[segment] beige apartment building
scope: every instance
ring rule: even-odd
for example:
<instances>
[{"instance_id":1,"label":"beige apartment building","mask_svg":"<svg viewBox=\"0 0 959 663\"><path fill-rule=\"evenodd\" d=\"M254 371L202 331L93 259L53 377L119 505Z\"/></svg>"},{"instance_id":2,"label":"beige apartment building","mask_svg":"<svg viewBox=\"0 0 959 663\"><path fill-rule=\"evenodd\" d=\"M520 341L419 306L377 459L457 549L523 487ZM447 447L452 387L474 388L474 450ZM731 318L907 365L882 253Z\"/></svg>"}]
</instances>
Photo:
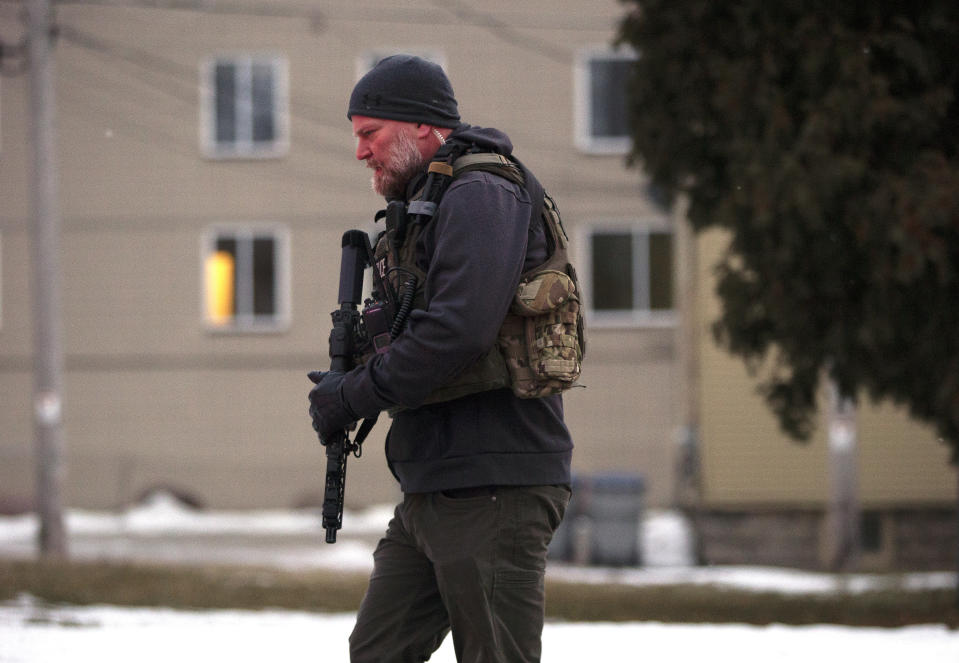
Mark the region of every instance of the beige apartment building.
<instances>
[{"instance_id":1,"label":"beige apartment building","mask_svg":"<svg viewBox=\"0 0 959 663\"><path fill-rule=\"evenodd\" d=\"M631 55L610 47L620 9L616 2L493 2L468 12L427 2L221 2L178 9L133 1L57 5L55 51L66 377L64 419L67 454L66 503L101 508L126 504L154 486L170 485L213 507L285 506L317 500L326 462L307 415L308 370L327 366L327 337L336 300L341 235L353 227L375 233L372 218L383 202L371 191L366 167L356 160L346 106L353 83L379 56L398 51L418 53L442 63L452 79L465 122L506 130L520 158L537 173L560 205L587 288L605 288L590 282L590 270L607 282L635 258L627 283L590 315L589 361L579 388L566 399L580 473L611 470L649 474L649 500L669 503L672 437L676 424L675 315L670 286L671 218L646 195L640 173L625 169L621 79ZM28 79L24 75L4 77L0 88L3 284L0 360L2 428L0 494L20 496L33 491L32 431ZM349 464L348 504L356 507L394 499L398 492L382 456L385 415L368 441L365 457ZM208 305L208 272L223 253L233 261L233 311L221 316ZM15 7L3 4L1 37L14 44L24 33Z\"/></svg>"},{"instance_id":2,"label":"beige apartment building","mask_svg":"<svg viewBox=\"0 0 959 663\"><path fill-rule=\"evenodd\" d=\"M328 0L154 2L120 1L56 4L55 80L65 366L66 504L86 508L120 508L158 487L172 488L211 508L313 506L320 499L326 460L307 417L308 370L327 367L327 337L336 300L341 235L352 227L375 233L373 215L381 206L355 153L345 107L353 84L379 57L396 52L418 53L443 65L452 80L464 122L505 130L521 158L552 193L562 212L585 293L589 334L582 385L566 397L566 414L576 445L574 468L580 477L614 472L644 476L646 507L685 506L695 517L705 561L820 564L828 470L821 440L800 448L780 436L737 363L717 350L705 330L716 306L708 279L721 239L691 236L679 211L660 206L640 170L628 168L623 80L634 53L611 45L624 8L614 0L531 0L525 3ZM29 94L25 60L5 48L0 104L0 506L29 502L34 495ZM882 409L860 414L861 498L880 526L881 562L892 567L905 559L894 551L917 539L937 550L951 543L956 484L943 444L904 417ZM355 508L391 501L399 494L382 455L385 415L348 471L347 506ZM0 42L18 45L26 33L17 3L0 3ZM802 526L801 537L762 538L785 522Z\"/></svg>"}]
</instances>

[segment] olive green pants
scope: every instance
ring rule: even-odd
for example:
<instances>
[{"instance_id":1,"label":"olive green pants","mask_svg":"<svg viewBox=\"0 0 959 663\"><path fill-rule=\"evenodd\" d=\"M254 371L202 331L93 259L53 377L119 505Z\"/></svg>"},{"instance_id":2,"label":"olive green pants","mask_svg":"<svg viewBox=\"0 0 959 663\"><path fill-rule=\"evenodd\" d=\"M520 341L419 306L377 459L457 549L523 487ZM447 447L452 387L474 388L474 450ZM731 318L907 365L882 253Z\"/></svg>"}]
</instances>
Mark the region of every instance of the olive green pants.
<instances>
[{"instance_id":1,"label":"olive green pants","mask_svg":"<svg viewBox=\"0 0 959 663\"><path fill-rule=\"evenodd\" d=\"M405 495L374 554L374 569L350 639L351 662L385 663L427 661L450 631L459 663L515 663L540 661L544 610L544 581L547 547L564 514L571 493L567 486L537 486L533 487L504 487Z\"/></svg>"}]
</instances>

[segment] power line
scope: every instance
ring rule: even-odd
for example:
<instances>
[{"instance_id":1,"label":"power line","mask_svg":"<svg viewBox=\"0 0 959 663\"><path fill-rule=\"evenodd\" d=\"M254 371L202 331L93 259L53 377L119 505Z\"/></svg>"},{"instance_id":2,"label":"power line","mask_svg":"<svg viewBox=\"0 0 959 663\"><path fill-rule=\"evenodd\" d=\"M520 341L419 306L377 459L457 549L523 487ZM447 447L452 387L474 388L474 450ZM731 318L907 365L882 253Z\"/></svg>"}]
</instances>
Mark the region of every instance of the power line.
<instances>
[{"instance_id":1,"label":"power line","mask_svg":"<svg viewBox=\"0 0 959 663\"><path fill-rule=\"evenodd\" d=\"M501 40L515 47L527 50L564 65L569 65L573 59L570 47L559 46L550 41L516 32L518 27L541 29L546 27L541 17L525 25L512 16L508 22L491 12L474 10L461 0L431 0L440 12L405 8L400 10L379 8L373 13L361 10L337 11L329 18L318 9L297 7L286 4L264 4L260 2L248 2L226 6L203 0L58 0L58 5L80 5L186 11L213 14L245 15L259 17L309 19L314 28L325 26L327 22L347 20L405 22L418 24L447 25L462 25L482 28ZM193 71L187 71L182 64L137 47L112 43L71 26L61 26L64 38L78 45L116 55L138 66L169 75L193 75ZM308 111L297 118L329 128L339 129L339 122L322 119L315 114L316 107L302 101L290 99L291 114L298 115L300 111ZM444 22L442 15L451 17ZM0 0L6 3L12 0Z\"/></svg>"},{"instance_id":2,"label":"power line","mask_svg":"<svg viewBox=\"0 0 959 663\"><path fill-rule=\"evenodd\" d=\"M195 72L192 68L144 49L107 40L67 24L60 24L60 33L63 38L80 47L118 57L141 68L173 77L178 77L185 74L191 75Z\"/></svg>"},{"instance_id":3,"label":"power line","mask_svg":"<svg viewBox=\"0 0 959 663\"><path fill-rule=\"evenodd\" d=\"M99 56L129 65L128 74L151 89L166 95L181 103L193 106L197 103L196 89L199 81L197 68L141 47L120 43L68 24L60 24L59 33L64 42L87 50ZM245 8L254 7L256 15L291 17L314 15L302 10L291 11L289 6L270 7L249 3L236 7L219 7L211 2L201 4L194 0L62 0L57 4L98 5L113 7L141 7L149 9L181 9L193 11L215 11L221 13L242 13ZM443 12L430 12L433 19L441 22L444 13L452 16L451 20L485 27L511 42L520 42L527 38L520 34L493 13L472 10L461 0L432 0ZM334 121L332 112L300 97L291 94L287 101L287 111L291 120L301 126L304 122L324 130L342 131L338 113ZM344 151L344 144L317 138L298 144L326 157ZM550 42L540 42L540 47L550 50L549 58L568 64L568 51L552 49ZM556 148L551 140L538 148L550 150ZM346 20L337 12L338 20ZM537 148L527 142L528 148ZM163 142L169 137L161 136ZM11 0L0 0L1 4Z\"/></svg>"},{"instance_id":4,"label":"power line","mask_svg":"<svg viewBox=\"0 0 959 663\"><path fill-rule=\"evenodd\" d=\"M72 106L81 111L86 111L90 114L85 118L80 115L74 116L91 122L96 121L98 128L106 123L112 132L114 125L119 124L129 130L125 135L152 148L158 148L177 155L195 159L197 155L196 151L183 145L181 136L167 133L155 126L143 124L125 113L114 113L107 123L104 116L104 108L95 106L80 95L91 91L91 86L82 84L71 77L61 81L65 84L62 91L65 98L70 99Z\"/></svg>"},{"instance_id":5,"label":"power line","mask_svg":"<svg viewBox=\"0 0 959 663\"><path fill-rule=\"evenodd\" d=\"M110 129L115 131L114 127L121 126L124 130L118 136L115 132L111 140L115 140L121 137L133 140L153 149L157 149L196 161L200 157L194 142L184 143L182 135L167 133L154 124L146 124L135 119L128 114L116 113L110 119ZM91 88L68 78L63 93L64 98L70 100L71 107L82 112L70 116L81 121L92 124L99 128L104 124L104 108L95 105L81 96ZM320 170L315 173L303 170L288 158L283 160L282 168L265 168L259 171L257 176L283 183L294 181L304 185L315 186L320 182ZM319 152L322 156L329 157L330 153ZM355 179L350 177L349 184L355 184ZM338 185L345 185L348 180L344 179ZM325 175L325 181L329 182L331 176Z\"/></svg>"},{"instance_id":6,"label":"power line","mask_svg":"<svg viewBox=\"0 0 959 663\"><path fill-rule=\"evenodd\" d=\"M186 85L182 76L194 74L188 67L138 48L125 46L105 40L68 25L61 25L61 34L65 42L94 53L98 57L121 61L133 66L139 71L151 74L153 78L148 80L132 73L137 80L155 90L186 104L193 105L195 101L195 81L190 85L191 91L186 93L182 86Z\"/></svg>"},{"instance_id":7,"label":"power line","mask_svg":"<svg viewBox=\"0 0 959 663\"><path fill-rule=\"evenodd\" d=\"M196 87L198 83L197 69L139 47L130 46L106 39L66 24L61 24L58 32L64 42L88 51L99 57L128 65L127 74L152 90L187 106L195 107L197 102ZM113 122L129 129L126 135L148 146L192 158L197 158L196 148L183 146L181 137L164 132L154 124L146 124L124 114L114 114ZM291 119L310 123L325 129L334 128L339 132L342 128L339 124L316 117L319 108L309 103L290 100L288 107ZM317 174L299 172L288 157L282 174L268 169L266 177L284 180L290 177L303 183L317 184ZM325 158L345 151L342 143L326 142L315 138L298 145ZM102 118L102 111L76 96L83 91L67 76L67 96L73 99L93 117ZM85 71L84 75L100 80L99 87L115 92L122 88L123 83L109 79L99 72ZM144 102L135 94L128 98L135 103ZM144 116L155 109L150 107L144 109ZM65 61L71 65L80 61L69 59Z\"/></svg>"},{"instance_id":8,"label":"power line","mask_svg":"<svg viewBox=\"0 0 959 663\"><path fill-rule=\"evenodd\" d=\"M82 5L161 10L186 11L206 14L225 15L233 15L274 18L299 18L323 22L323 14L320 10L299 8L293 6L269 3L248 2L225 5L203 0L56 0L56 5ZM15 0L0 0L4 2L17 1Z\"/></svg>"},{"instance_id":9,"label":"power line","mask_svg":"<svg viewBox=\"0 0 959 663\"><path fill-rule=\"evenodd\" d=\"M544 39L519 33L516 29L539 30L576 30L591 29L599 31L609 31L609 21L598 22L592 27L585 25L581 18L565 20L552 16L511 14L507 20L491 12L474 9L461 0L431 0L440 13L434 10L409 7L357 7L352 3L339 8L334 12L326 12L317 8L286 4L251 1L228 5L202 0L57 0L58 6L79 5L192 12L204 14L296 19L307 20L314 31L322 33L331 22L354 22L436 26L437 28L463 26L482 28L498 39L512 46L563 64L569 64L572 60L571 48Z\"/></svg>"},{"instance_id":10,"label":"power line","mask_svg":"<svg viewBox=\"0 0 959 663\"><path fill-rule=\"evenodd\" d=\"M70 43L92 51L99 57L112 58L122 63L135 65L137 71L160 72L172 77L167 83L158 87L155 82L132 74L136 79L151 90L172 99L183 106L196 107L196 94L185 94L177 85L196 86L195 73L188 67L138 49L125 50L119 46L73 29L63 31ZM121 135L151 147L192 159L198 158L196 143L184 143L182 134L169 134L153 123L140 122L137 118L157 115L155 106L146 104L142 113L112 113L111 124L127 128ZM66 97L72 99L81 111L85 110L88 117L80 117L85 121L103 124L104 110L115 110L114 104L108 108L96 107L80 96L92 88L90 84L79 84L72 75L64 77ZM283 169L264 169L264 177L281 181L293 180L314 185L318 182L318 173L302 171L296 164L291 153L284 159ZM76 71L94 82L92 86L114 94L122 89L124 83L109 78L100 71L90 71L80 64ZM344 153L344 144L328 143L324 146L319 140L299 142L298 146L325 158ZM139 94L134 93L125 98L132 104L145 104ZM68 66L75 67L83 60L66 58ZM189 84L183 80L185 73L190 75ZM96 100L101 101L106 97L98 94Z\"/></svg>"},{"instance_id":11,"label":"power line","mask_svg":"<svg viewBox=\"0 0 959 663\"><path fill-rule=\"evenodd\" d=\"M494 36L516 47L531 51L565 65L571 64L573 58L570 49L558 46L548 41L520 34L515 30L515 26L498 18L490 12L474 9L461 0L431 0L436 7L452 14L461 22L467 24L484 28Z\"/></svg>"},{"instance_id":12,"label":"power line","mask_svg":"<svg viewBox=\"0 0 959 663\"><path fill-rule=\"evenodd\" d=\"M64 25L61 29L62 36L73 44L100 54L112 56L146 71L158 73L195 89L197 72L194 68L142 48L127 45L99 37L71 26ZM325 111L310 103L295 99L289 99L291 114L297 118L325 128L330 128L339 131L343 130L343 122L329 120L320 117ZM167 88L172 95L193 103L195 99L192 94L187 100L178 90ZM298 109L306 113L297 113ZM184 78L190 81L185 83Z\"/></svg>"},{"instance_id":13,"label":"power line","mask_svg":"<svg viewBox=\"0 0 959 663\"><path fill-rule=\"evenodd\" d=\"M101 57L108 57L127 64L144 73L157 75L156 80L146 80L134 73L130 74L143 83L183 103L194 105L196 101L197 69L142 48L119 43L71 26L63 26L62 33L64 41L88 50ZM309 124L324 130L331 130L341 133L345 129L338 112L333 120L333 112L291 94L288 100L288 110L291 121ZM343 144L314 137L306 146L322 155L343 152ZM552 141L537 146L541 149L556 149ZM535 143L526 142L528 148L536 148Z\"/></svg>"},{"instance_id":14,"label":"power line","mask_svg":"<svg viewBox=\"0 0 959 663\"><path fill-rule=\"evenodd\" d=\"M271 18L304 19L311 21L320 29L333 22L358 22L415 25L431 25L439 27L466 23L483 27L493 22L498 26L510 26L524 29L580 31L584 30L607 31L611 28L607 17L586 11L583 16L568 18L556 13L544 15L540 12L510 12L506 18L487 11L474 11L443 19L431 8L424 9L408 6L359 6L351 0L341 3L332 10L305 6L303 2L252 0L224 4L211 0L55 0L56 5L83 5L130 9L178 11L217 15L232 15ZM19 0L0 0L0 4L5 3L19 4ZM446 8L443 3L435 3L441 8Z\"/></svg>"},{"instance_id":15,"label":"power line","mask_svg":"<svg viewBox=\"0 0 959 663\"><path fill-rule=\"evenodd\" d=\"M183 103L195 106L196 100L197 71L191 67L141 48L117 43L67 25L60 30L64 39L74 45L88 50L100 56L107 56L135 67L139 70L154 74L158 74L163 77L154 81L136 77L143 83ZM344 131L344 124L323 118L324 111L311 103L291 98L288 102L288 109L291 119L310 123L325 129L333 129L339 132ZM318 141L320 147L335 151L341 151L344 147L338 143L326 143ZM183 86L194 91L184 93ZM318 147L312 143L311 147Z\"/></svg>"}]
</instances>

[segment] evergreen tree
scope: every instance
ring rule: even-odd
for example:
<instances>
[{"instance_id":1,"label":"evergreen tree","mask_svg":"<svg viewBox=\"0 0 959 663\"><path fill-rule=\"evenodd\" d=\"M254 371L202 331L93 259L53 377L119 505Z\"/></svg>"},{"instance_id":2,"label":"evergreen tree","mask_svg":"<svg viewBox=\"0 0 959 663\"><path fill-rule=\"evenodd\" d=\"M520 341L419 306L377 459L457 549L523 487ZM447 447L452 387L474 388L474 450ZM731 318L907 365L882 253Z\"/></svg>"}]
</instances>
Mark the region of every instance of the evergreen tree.
<instances>
[{"instance_id":1,"label":"evergreen tree","mask_svg":"<svg viewBox=\"0 0 959 663\"><path fill-rule=\"evenodd\" d=\"M825 372L835 379L844 397L860 393L906 405L914 417L932 423L957 456L959 438L959 4L953 0L860 3L747 0L623 0L629 9L620 27L619 41L633 46L639 55L629 83L629 109L634 145L630 163L641 166L662 190L688 198L690 222L698 230L717 226L730 231L731 245L717 268L722 314L712 328L720 344L761 374L761 391L786 432L799 439L809 438L816 409L816 393Z\"/></svg>"}]
</instances>

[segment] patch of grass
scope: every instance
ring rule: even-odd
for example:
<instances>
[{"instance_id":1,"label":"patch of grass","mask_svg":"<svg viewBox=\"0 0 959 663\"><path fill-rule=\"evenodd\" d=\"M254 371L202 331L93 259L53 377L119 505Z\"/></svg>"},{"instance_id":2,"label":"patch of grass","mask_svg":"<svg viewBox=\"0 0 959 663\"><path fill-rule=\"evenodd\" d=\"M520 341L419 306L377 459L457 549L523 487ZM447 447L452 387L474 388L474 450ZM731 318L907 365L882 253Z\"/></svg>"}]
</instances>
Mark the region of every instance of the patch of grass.
<instances>
[{"instance_id":1,"label":"patch of grass","mask_svg":"<svg viewBox=\"0 0 959 663\"><path fill-rule=\"evenodd\" d=\"M24 592L49 602L75 604L103 604L201 609L283 609L329 612L356 611L366 589L368 574L361 572L304 571L296 572L237 566L205 566L153 565L111 562L0 561L0 600L9 600ZM801 595L759 592L694 585L638 586L582 584L550 581L547 588L547 617L572 621L638 621L769 624L836 624L890 627L923 623L943 623L953 627L959 626L959 616L953 589L904 590L891 587L871 592Z\"/></svg>"},{"instance_id":2,"label":"patch of grass","mask_svg":"<svg viewBox=\"0 0 959 663\"><path fill-rule=\"evenodd\" d=\"M368 578L367 573L335 573L323 571L287 572L272 569L236 566L169 566L105 562L0 561L0 601L26 593L51 602L83 605L96 603L131 606L161 606L177 608L222 609L250 609L281 608L312 611L340 612L356 610L365 590Z\"/></svg>"},{"instance_id":3,"label":"patch of grass","mask_svg":"<svg viewBox=\"0 0 959 663\"><path fill-rule=\"evenodd\" d=\"M750 591L694 585L643 586L637 587L618 585L570 585L552 582L547 589L547 613L552 617L575 621L637 621L764 624L777 623L794 625L823 624L891 627L924 623L944 623L956 628L959 623L959 611L955 606L954 591L937 589L916 591L886 590L855 593L815 594L801 595Z\"/></svg>"}]
</instances>

